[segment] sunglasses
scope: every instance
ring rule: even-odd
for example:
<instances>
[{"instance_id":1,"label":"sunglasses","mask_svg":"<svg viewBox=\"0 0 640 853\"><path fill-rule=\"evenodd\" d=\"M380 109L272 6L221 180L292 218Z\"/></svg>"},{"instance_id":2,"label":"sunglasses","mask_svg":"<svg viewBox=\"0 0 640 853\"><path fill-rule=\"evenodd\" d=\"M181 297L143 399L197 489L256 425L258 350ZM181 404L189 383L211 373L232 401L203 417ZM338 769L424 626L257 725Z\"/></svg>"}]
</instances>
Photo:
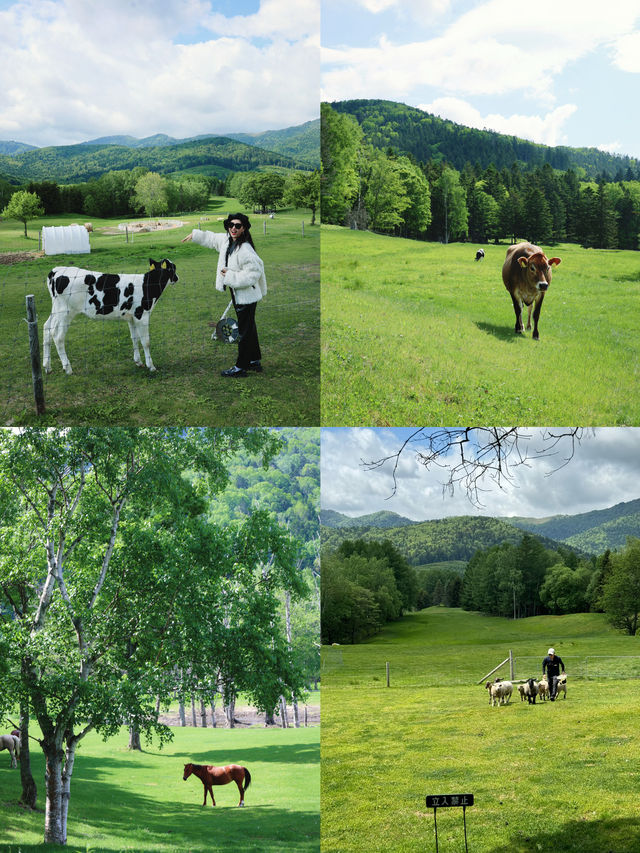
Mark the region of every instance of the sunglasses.
<instances>
[{"instance_id":1,"label":"sunglasses","mask_svg":"<svg viewBox=\"0 0 640 853\"><path fill-rule=\"evenodd\" d=\"M229 226L229 230L236 229L234 230L239 230L243 228L244 227L241 223L232 222Z\"/></svg>"}]
</instances>

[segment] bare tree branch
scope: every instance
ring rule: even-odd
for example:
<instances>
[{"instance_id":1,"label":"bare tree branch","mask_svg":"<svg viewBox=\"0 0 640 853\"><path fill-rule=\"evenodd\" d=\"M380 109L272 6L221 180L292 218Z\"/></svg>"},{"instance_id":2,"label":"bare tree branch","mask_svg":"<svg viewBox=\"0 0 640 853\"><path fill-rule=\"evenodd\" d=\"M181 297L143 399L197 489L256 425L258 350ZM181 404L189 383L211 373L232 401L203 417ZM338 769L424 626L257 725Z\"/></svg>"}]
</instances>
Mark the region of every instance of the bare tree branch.
<instances>
[{"instance_id":1,"label":"bare tree branch","mask_svg":"<svg viewBox=\"0 0 640 853\"><path fill-rule=\"evenodd\" d=\"M377 460L360 462L368 470L378 470L391 463L392 489L389 499L396 494L398 486L398 470L402 457L410 451L414 451L416 460L428 470L438 468L447 473L442 485L443 493L454 494L456 487L463 486L471 503L482 507L481 494L489 489L488 482L504 490L505 485L513 483L515 469L521 466L529 467L532 461L562 455L558 465L547 476L566 466L575 455L576 449L589 430L579 427L542 430L538 436L528 429L513 427L478 427L430 429L423 427L413 431L395 452Z\"/></svg>"}]
</instances>

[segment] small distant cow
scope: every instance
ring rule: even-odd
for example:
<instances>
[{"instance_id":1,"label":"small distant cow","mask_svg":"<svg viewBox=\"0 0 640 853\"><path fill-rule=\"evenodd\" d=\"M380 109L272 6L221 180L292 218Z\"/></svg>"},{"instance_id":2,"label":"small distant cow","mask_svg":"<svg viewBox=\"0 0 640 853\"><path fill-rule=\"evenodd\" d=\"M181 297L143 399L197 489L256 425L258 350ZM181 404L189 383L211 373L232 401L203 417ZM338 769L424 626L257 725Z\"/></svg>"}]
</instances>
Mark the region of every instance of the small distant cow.
<instances>
[{"instance_id":1,"label":"small distant cow","mask_svg":"<svg viewBox=\"0 0 640 853\"><path fill-rule=\"evenodd\" d=\"M509 247L502 270L503 283L511 296L516 316L515 334L524 334L522 315L522 304L528 305L528 316L527 329L531 329L531 314L533 309L534 328L532 338L539 340L538 322L544 296L551 282L553 267L561 263L560 257L548 259L541 248L531 243L523 242Z\"/></svg>"},{"instance_id":2,"label":"small distant cow","mask_svg":"<svg viewBox=\"0 0 640 853\"><path fill-rule=\"evenodd\" d=\"M483 249L478 249L475 256L475 260L476 262L481 260L485 258L485 254Z\"/></svg>"},{"instance_id":3,"label":"small distant cow","mask_svg":"<svg viewBox=\"0 0 640 853\"><path fill-rule=\"evenodd\" d=\"M152 372L156 369L152 361L149 348L149 326L150 314L168 283L178 282L175 265L167 258L159 262L150 259L150 270L144 274L109 274L90 271L73 267L56 267L48 273L48 285L52 300L52 312L44 325L43 348L43 366L46 372L51 372L50 360L51 338L53 338L65 372L70 375L72 371L65 349L65 339L70 324L76 315L82 313L91 318L118 318L127 320L133 344L134 360L138 366L142 366L138 344L142 344L147 368Z\"/></svg>"}]
</instances>

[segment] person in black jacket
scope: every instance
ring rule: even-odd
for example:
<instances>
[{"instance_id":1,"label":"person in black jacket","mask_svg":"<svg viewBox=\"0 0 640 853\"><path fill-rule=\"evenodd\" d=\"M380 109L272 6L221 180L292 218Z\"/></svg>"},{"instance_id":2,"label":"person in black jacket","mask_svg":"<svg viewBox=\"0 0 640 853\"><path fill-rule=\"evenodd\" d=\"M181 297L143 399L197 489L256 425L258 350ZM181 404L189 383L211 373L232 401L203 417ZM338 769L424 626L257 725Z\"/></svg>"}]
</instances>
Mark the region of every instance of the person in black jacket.
<instances>
[{"instance_id":1,"label":"person in black jacket","mask_svg":"<svg viewBox=\"0 0 640 853\"><path fill-rule=\"evenodd\" d=\"M560 669L565 672L564 664L561 658L555 654L554 648L549 648L547 656L543 659L542 666L543 677L546 671L549 687L550 701L555 701L557 690L558 679L560 674Z\"/></svg>"}]
</instances>

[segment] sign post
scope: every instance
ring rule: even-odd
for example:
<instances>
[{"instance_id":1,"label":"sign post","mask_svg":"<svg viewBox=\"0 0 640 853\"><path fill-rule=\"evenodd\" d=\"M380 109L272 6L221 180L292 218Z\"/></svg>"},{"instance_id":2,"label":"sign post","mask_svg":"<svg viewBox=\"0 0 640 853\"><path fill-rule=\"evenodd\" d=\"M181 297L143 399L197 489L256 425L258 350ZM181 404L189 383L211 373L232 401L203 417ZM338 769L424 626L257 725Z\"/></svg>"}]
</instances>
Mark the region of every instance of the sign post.
<instances>
[{"instance_id":1,"label":"sign post","mask_svg":"<svg viewBox=\"0 0 640 853\"><path fill-rule=\"evenodd\" d=\"M466 807L474 804L474 794L448 794L446 795L430 795L426 796L426 804L427 808L433 808L434 812L434 822L436 842L436 853L438 853L437 809L438 808L462 807L463 811L463 818L465 841L465 851L468 851L467 841L466 820Z\"/></svg>"}]
</instances>

